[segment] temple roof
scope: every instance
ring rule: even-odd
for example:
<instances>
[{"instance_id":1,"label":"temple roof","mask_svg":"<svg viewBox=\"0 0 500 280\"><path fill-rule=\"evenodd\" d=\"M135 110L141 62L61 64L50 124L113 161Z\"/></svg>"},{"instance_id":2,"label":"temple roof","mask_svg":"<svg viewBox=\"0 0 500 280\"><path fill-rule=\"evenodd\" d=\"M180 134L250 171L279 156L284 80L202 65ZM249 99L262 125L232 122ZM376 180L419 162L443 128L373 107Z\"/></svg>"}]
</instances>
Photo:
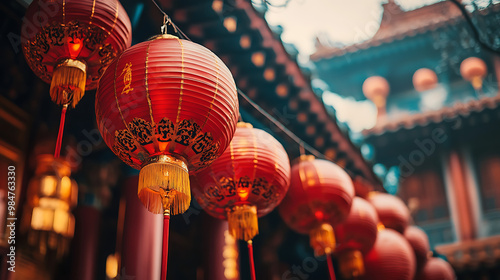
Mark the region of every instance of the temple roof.
<instances>
[{"instance_id":1,"label":"temple roof","mask_svg":"<svg viewBox=\"0 0 500 280\"><path fill-rule=\"evenodd\" d=\"M326 46L317 41L316 50L310 57L314 61L343 55L347 53L352 53L361 50L402 39L406 37L414 36L446 25L450 25L461 18L461 12L453 3L446 1L424 6L415 10L403 11L400 6L392 0L383 5L383 14L379 29L371 39L355 44L343 47L334 47Z\"/></svg>"},{"instance_id":2,"label":"temple roof","mask_svg":"<svg viewBox=\"0 0 500 280\"><path fill-rule=\"evenodd\" d=\"M398 131L408 129L412 129L419 126L423 127L433 123L440 123L447 120L452 120L459 117L467 117L473 113L482 111L486 109L494 110L500 107L500 94L492 97L484 97L480 99L466 102L458 102L450 107L444 107L438 110L429 111L415 114L409 114L405 116L401 116L395 119L381 119L376 125L376 126L368 130L363 131L364 136L377 135L381 135L385 133Z\"/></svg>"}]
</instances>

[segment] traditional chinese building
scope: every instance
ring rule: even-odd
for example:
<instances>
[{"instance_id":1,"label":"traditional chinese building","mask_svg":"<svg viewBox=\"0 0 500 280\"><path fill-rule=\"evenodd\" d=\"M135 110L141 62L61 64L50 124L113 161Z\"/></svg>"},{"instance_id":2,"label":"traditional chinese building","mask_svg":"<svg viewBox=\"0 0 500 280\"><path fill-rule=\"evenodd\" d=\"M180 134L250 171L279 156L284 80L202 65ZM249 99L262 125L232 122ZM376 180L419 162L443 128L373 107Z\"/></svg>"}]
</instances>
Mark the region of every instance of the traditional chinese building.
<instances>
[{"instance_id":1,"label":"traditional chinese building","mask_svg":"<svg viewBox=\"0 0 500 280\"><path fill-rule=\"evenodd\" d=\"M435 251L447 257L457 271L459 279L495 279L499 273L500 243L500 149L498 144L500 137L500 97L499 93L500 69L499 53L486 50L474 39L474 32L456 5L449 0L407 11L392 0L383 5L383 14L379 28L372 38L358 44L347 46L331 46L318 40L317 50L311 57L315 64L317 77L327 83L331 92L358 100L366 99L365 81L372 76L384 77L378 86L382 91L382 101L374 100L379 108L376 126L362 132L365 145L376 151L372 163L383 170L399 173L399 184L397 190L391 190L405 201L412 212L414 223L425 230ZM470 6L473 11L470 15L483 37L499 38L497 31L499 5L491 3L482 7ZM461 72L461 63L469 57L476 57L484 61L487 72L479 86L469 83ZM415 72L422 68L431 69L437 79L431 87L422 89L415 85ZM379 173L383 181L387 176L385 172Z\"/></svg>"}]
</instances>

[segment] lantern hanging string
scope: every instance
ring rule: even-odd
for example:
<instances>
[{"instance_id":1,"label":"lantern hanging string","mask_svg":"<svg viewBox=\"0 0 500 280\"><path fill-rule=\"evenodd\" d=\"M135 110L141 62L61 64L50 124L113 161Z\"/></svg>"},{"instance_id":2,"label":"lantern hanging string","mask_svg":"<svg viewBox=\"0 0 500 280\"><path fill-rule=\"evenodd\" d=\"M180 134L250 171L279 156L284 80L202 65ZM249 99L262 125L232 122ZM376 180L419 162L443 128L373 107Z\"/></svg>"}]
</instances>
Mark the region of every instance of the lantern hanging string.
<instances>
[{"instance_id":1,"label":"lantern hanging string","mask_svg":"<svg viewBox=\"0 0 500 280\"><path fill-rule=\"evenodd\" d=\"M334 268L332 258L330 253L326 253L327 261L330 277L331 280L335 280L336 279L335 276Z\"/></svg>"},{"instance_id":2,"label":"lantern hanging string","mask_svg":"<svg viewBox=\"0 0 500 280\"><path fill-rule=\"evenodd\" d=\"M68 104L64 104L61 111L61 115L59 127L58 135L57 137L55 150L54 154L54 158L58 158L60 157L60 153L62 142L64 128L65 122L66 113L68 106Z\"/></svg>"},{"instance_id":3,"label":"lantern hanging string","mask_svg":"<svg viewBox=\"0 0 500 280\"><path fill-rule=\"evenodd\" d=\"M168 250L169 228L170 216L170 214L164 214L163 230L162 259L161 276L161 280L166 280L167 274L167 270Z\"/></svg>"},{"instance_id":4,"label":"lantern hanging string","mask_svg":"<svg viewBox=\"0 0 500 280\"><path fill-rule=\"evenodd\" d=\"M303 146L305 149L316 157L321 159L325 159L327 157L313 147L305 142L291 131L275 118L252 100L241 90L237 87L238 94L244 99L253 107L259 112L263 115L279 129L300 146ZM164 24L165 24L169 24L173 27L175 32L181 36L182 38L187 40L192 41L171 19L169 15L162 9L156 0L152 0L152 1L158 9L164 16ZM162 32L164 31L164 27L166 28L166 25L162 26Z\"/></svg>"},{"instance_id":5,"label":"lantern hanging string","mask_svg":"<svg viewBox=\"0 0 500 280\"><path fill-rule=\"evenodd\" d=\"M256 280L255 268L254 257L253 248L253 244L252 240L250 240L246 243L248 244L249 262L250 266L251 280Z\"/></svg>"}]
</instances>

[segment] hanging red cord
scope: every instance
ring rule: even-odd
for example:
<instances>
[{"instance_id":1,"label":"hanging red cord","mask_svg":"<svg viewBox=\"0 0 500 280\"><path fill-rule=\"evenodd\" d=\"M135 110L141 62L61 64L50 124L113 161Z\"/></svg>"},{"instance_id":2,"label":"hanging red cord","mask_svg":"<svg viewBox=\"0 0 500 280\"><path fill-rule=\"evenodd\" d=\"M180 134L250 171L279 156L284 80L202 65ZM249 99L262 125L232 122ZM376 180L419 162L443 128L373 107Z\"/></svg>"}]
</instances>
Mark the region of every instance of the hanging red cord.
<instances>
[{"instance_id":1,"label":"hanging red cord","mask_svg":"<svg viewBox=\"0 0 500 280\"><path fill-rule=\"evenodd\" d=\"M334 268L333 263L331 256L331 254L326 254L327 258L328 268L329 269L330 277L331 280L335 280L336 279L335 276Z\"/></svg>"},{"instance_id":2,"label":"hanging red cord","mask_svg":"<svg viewBox=\"0 0 500 280\"><path fill-rule=\"evenodd\" d=\"M162 263L161 276L161 280L166 280L167 272L168 251L169 227L170 213L164 213L163 231L163 235L162 254Z\"/></svg>"},{"instance_id":3,"label":"hanging red cord","mask_svg":"<svg viewBox=\"0 0 500 280\"><path fill-rule=\"evenodd\" d=\"M66 112L68 107L68 104L64 104L62 108L60 122L58 134L56 144L54 155L54 158L58 158L60 157L60 153L62 142L63 133L64 129Z\"/></svg>"},{"instance_id":4,"label":"hanging red cord","mask_svg":"<svg viewBox=\"0 0 500 280\"><path fill-rule=\"evenodd\" d=\"M255 280L256 278L255 272L255 268L253 252L253 244L252 240L250 240L246 243L248 244L249 260L250 266L251 280Z\"/></svg>"}]
</instances>

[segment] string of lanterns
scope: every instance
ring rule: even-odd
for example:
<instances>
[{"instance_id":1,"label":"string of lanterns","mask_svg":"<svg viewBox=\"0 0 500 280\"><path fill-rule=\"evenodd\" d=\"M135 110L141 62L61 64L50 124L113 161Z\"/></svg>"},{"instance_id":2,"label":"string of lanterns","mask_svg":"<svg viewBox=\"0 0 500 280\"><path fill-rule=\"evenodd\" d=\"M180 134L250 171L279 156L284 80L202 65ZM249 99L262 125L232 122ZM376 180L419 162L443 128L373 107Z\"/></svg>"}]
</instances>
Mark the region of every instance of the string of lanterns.
<instances>
[{"instance_id":1,"label":"string of lanterns","mask_svg":"<svg viewBox=\"0 0 500 280\"><path fill-rule=\"evenodd\" d=\"M171 24L185 39L164 33L131 47L131 27L129 18L118 0L53 1L35 0L28 9L27 16L35 19L41 5L54 5L58 11L43 25L36 26L34 35L24 37L23 50L31 69L43 80L51 83L50 95L53 101L63 106L59 133L54 157L44 157L30 189L27 231L46 234L49 239L35 242L42 248L56 246L59 239L53 237L61 236L65 242L72 237L74 221L69 211L76 203L76 184L71 180L64 163L57 169L48 168L58 160L66 109L75 106L87 90L97 87L95 108L98 127L108 147L126 164L139 170L138 198L150 212L164 215L163 245L161 280L167 279L168 237L170 215L181 214L189 208L192 190L196 200L212 216L228 220L231 235L248 243L252 279L256 279L253 261L252 239L258 232L258 218L270 212L279 204L280 215L288 226L299 233L308 234L315 255L327 257L331 279L336 279L331 254L338 259L341 276L347 279L412 279L416 270L421 279L432 279L431 275L453 275L448 264L428 256L428 243L422 235L410 227L410 214L403 202L388 194L369 194L368 201L356 196L353 183L347 172L334 163L303 154L290 168L288 156L281 144L269 134L242 122L238 123L238 92L295 141L303 146L304 142L254 103L236 87L233 76L222 60L206 48L189 40L173 23L165 12L154 2L165 16L165 24ZM385 100L390 87L383 77L371 77L363 86L366 95L381 109L385 108ZM477 62L465 65L462 75L474 85L486 74L478 70ZM419 90L427 90L438 80L426 70L414 79L419 85ZM308 150L317 155L318 151L306 146Z\"/></svg>"}]
</instances>

